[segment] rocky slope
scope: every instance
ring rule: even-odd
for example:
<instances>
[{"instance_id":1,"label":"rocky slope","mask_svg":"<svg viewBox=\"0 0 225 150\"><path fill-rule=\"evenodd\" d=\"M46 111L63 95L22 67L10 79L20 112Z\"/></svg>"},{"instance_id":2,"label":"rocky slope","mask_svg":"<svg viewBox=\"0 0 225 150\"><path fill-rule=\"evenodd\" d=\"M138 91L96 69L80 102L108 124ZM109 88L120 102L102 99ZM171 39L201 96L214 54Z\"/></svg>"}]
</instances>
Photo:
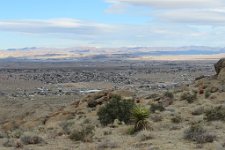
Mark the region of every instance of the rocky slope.
<instances>
[{"instance_id":1,"label":"rocky slope","mask_svg":"<svg viewBox=\"0 0 225 150\"><path fill-rule=\"evenodd\" d=\"M220 150L225 149L225 127L224 123L225 119L225 59L222 59L215 65L216 75L209 77L203 77L199 78L192 84L183 86L177 89L163 93L156 93L143 97L138 96L135 91L119 91L111 90L87 95L78 101L76 101L69 106L65 106L45 116L31 118L29 112L21 116L14 118L9 118L1 122L0 139L0 150L16 148L27 149L69 150L76 149L119 149L130 149L169 150L179 149L186 150L194 149L207 150ZM125 124L117 120L107 126L102 126L98 119L97 113L99 109L109 102L113 95L119 95L124 99L134 99L136 104L151 110L150 117L147 119L151 126L151 130L144 130L131 135L129 131L133 126L133 124ZM92 136L84 140L74 140L71 136L76 130L83 131L89 131L91 125L93 128Z\"/></svg>"}]
</instances>

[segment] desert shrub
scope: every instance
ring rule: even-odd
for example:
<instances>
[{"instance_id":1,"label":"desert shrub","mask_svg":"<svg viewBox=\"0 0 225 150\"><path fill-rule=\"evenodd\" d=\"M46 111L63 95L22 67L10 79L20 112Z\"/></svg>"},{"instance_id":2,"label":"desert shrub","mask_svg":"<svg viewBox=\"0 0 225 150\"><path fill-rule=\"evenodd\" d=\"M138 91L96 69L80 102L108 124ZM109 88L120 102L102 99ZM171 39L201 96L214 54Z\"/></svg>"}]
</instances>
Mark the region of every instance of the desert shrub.
<instances>
[{"instance_id":1,"label":"desert shrub","mask_svg":"<svg viewBox=\"0 0 225 150\"><path fill-rule=\"evenodd\" d=\"M8 137L15 138L19 138L23 135L23 131L21 129L17 129L8 134L10 136Z\"/></svg>"},{"instance_id":2,"label":"desert shrub","mask_svg":"<svg viewBox=\"0 0 225 150\"><path fill-rule=\"evenodd\" d=\"M104 130L103 133L105 135L111 135L112 133L112 131L110 130Z\"/></svg>"},{"instance_id":3,"label":"desert shrub","mask_svg":"<svg viewBox=\"0 0 225 150\"><path fill-rule=\"evenodd\" d=\"M0 130L0 139L5 138L9 138L9 133L5 132Z\"/></svg>"},{"instance_id":4,"label":"desert shrub","mask_svg":"<svg viewBox=\"0 0 225 150\"><path fill-rule=\"evenodd\" d=\"M185 100L189 103L193 103L196 99L197 101L197 93L196 92L190 93L191 92L186 92L181 95L181 100Z\"/></svg>"},{"instance_id":5,"label":"desert shrub","mask_svg":"<svg viewBox=\"0 0 225 150\"><path fill-rule=\"evenodd\" d=\"M207 130L203 128L202 124L198 123L196 123L192 124L186 131L185 129L184 135L184 139L191 141L197 142L198 143L202 143L213 142L215 140L216 136L211 134L207 132Z\"/></svg>"},{"instance_id":6,"label":"desert shrub","mask_svg":"<svg viewBox=\"0 0 225 150\"><path fill-rule=\"evenodd\" d=\"M72 131L69 137L70 139L76 141L91 142L93 138L94 134L95 127L91 125L86 125L88 126L83 127L79 130L80 129L76 129Z\"/></svg>"},{"instance_id":7,"label":"desert shrub","mask_svg":"<svg viewBox=\"0 0 225 150\"><path fill-rule=\"evenodd\" d=\"M66 134L70 134L72 126L74 125L74 122L72 121L66 121L61 123L60 124L61 128L62 128L64 133Z\"/></svg>"},{"instance_id":8,"label":"desert shrub","mask_svg":"<svg viewBox=\"0 0 225 150\"><path fill-rule=\"evenodd\" d=\"M219 106L212 108L205 111L205 118L207 121L211 121L220 120L225 121L225 107L223 106Z\"/></svg>"},{"instance_id":9,"label":"desert shrub","mask_svg":"<svg viewBox=\"0 0 225 150\"><path fill-rule=\"evenodd\" d=\"M135 127L129 127L127 130L126 134L130 135L134 135L136 132L134 128Z\"/></svg>"},{"instance_id":10,"label":"desert shrub","mask_svg":"<svg viewBox=\"0 0 225 150\"><path fill-rule=\"evenodd\" d=\"M182 122L182 117L180 115L176 115L172 117L171 120L173 123L178 123Z\"/></svg>"},{"instance_id":11,"label":"desert shrub","mask_svg":"<svg viewBox=\"0 0 225 150\"><path fill-rule=\"evenodd\" d=\"M3 143L3 146L6 147L15 147L12 149L22 149L23 148L23 144L18 140L14 139L7 139L7 141Z\"/></svg>"},{"instance_id":12,"label":"desert shrub","mask_svg":"<svg viewBox=\"0 0 225 150\"><path fill-rule=\"evenodd\" d=\"M162 121L163 118L162 115L158 114L154 114L152 115L151 116L151 120L155 122L159 122Z\"/></svg>"},{"instance_id":13,"label":"desert shrub","mask_svg":"<svg viewBox=\"0 0 225 150\"><path fill-rule=\"evenodd\" d=\"M172 99L174 98L174 96L172 92L171 92L168 91L164 93L164 96Z\"/></svg>"},{"instance_id":14,"label":"desert shrub","mask_svg":"<svg viewBox=\"0 0 225 150\"><path fill-rule=\"evenodd\" d=\"M154 137L151 132L152 131L142 130L144 131L140 131L137 135L138 140L143 141L145 141L153 139Z\"/></svg>"},{"instance_id":15,"label":"desert shrub","mask_svg":"<svg viewBox=\"0 0 225 150\"><path fill-rule=\"evenodd\" d=\"M15 147L15 140L13 139L7 139L7 141L3 143L3 146L6 147Z\"/></svg>"},{"instance_id":16,"label":"desert shrub","mask_svg":"<svg viewBox=\"0 0 225 150\"><path fill-rule=\"evenodd\" d=\"M105 140L100 143L99 142L98 149L98 150L102 150L103 148L103 150L108 149L113 149L118 148L120 144L118 142L110 140L106 139L108 140Z\"/></svg>"},{"instance_id":17,"label":"desert shrub","mask_svg":"<svg viewBox=\"0 0 225 150\"><path fill-rule=\"evenodd\" d=\"M152 94L146 97L146 99L154 99L160 97L160 95L155 93Z\"/></svg>"},{"instance_id":18,"label":"desert shrub","mask_svg":"<svg viewBox=\"0 0 225 150\"><path fill-rule=\"evenodd\" d=\"M124 100L119 96L113 96L108 103L104 106L100 108L97 114L99 118L101 124L104 125L104 126L114 122L115 119L117 119L126 123L129 123L131 119L131 111L135 105L134 101L130 100Z\"/></svg>"},{"instance_id":19,"label":"desert shrub","mask_svg":"<svg viewBox=\"0 0 225 150\"><path fill-rule=\"evenodd\" d=\"M149 110L147 108L140 106L135 106L132 111L132 119L134 120L135 124L134 129L135 131L139 131L144 129L148 129L149 127L149 122L145 119L149 118L150 114Z\"/></svg>"},{"instance_id":20,"label":"desert shrub","mask_svg":"<svg viewBox=\"0 0 225 150\"><path fill-rule=\"evenodd\" d=\"M192 112L192 115L199 115L203 114L205 109L203 108L205 107L197 107L199 108L195 108Z\"/></svg>"},{"instance_id":21,"label":"desert shrub","mask_svg":"<svg viewBox=\"0 0 225 150\"><path fill-rule=\"evenodd\" d=\"M151 104L150 110L153 114L154 113L157 111L164 111L165 109L162 104L156 103L158 104L153 104L155 103Z\"/></svg>"},{"instance_id":22,"label":"desert shrub","mask_svg":"<svg viewBox=\"0 0 225 150\"><path fill-rule=\"evenodd\" d=\"M24 135L26 136L22 136L20 139L22 143L26 145L33 144L39 144L44 142L44 141L41 137L37 136L33 135L35 136L29 135Z\"/></svg>"},{"instance_id":23,"label":"desert shrub","mask_svg":"<svg viewBox=\"0 0 225 150\"><path fill-rule=\"evenodd\" d=\"M205 98L209 98L211 94L211 91L210 90L206 90L205 93Z\"/></svg>"}]
</instances>

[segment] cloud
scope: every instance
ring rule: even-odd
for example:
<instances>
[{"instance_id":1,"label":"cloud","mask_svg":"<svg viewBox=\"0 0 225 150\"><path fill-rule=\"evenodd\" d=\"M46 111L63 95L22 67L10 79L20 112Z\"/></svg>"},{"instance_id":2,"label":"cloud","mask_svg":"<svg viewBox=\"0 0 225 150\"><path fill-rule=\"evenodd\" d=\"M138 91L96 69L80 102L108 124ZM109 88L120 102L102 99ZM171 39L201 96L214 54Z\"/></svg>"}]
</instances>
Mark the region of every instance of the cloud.
<instances>
[{"instance_id":1,"label":"cloud","mask_svg":"<svg viewBox=\"0 0 225 150\"><path fill-rule=\"evenodd\" d=\"M69 34L84 35L97 34L101 34L114 31L113 30L113 26L105 24L96 23L92 22L84 21L73 19L52 19L48 20L0 20L0 31L6 31L15 32L28 33L49 34Z\"/></svg>"},{"instance_id":2,"label":"cloud","mask_svg":"<svg viewBox=\"0 0 225 150\"><path fill-rule=\"evenodd\" d=\"M97 46L110 47L133 46L172 46L195 45L205 45L205 43L209 43L213 45L222 45L224 40L225 28L221 27L217 29L201 27L181 25L172 23L155 22L143 24L113 24L115 25L88 21L72 19L59 19L37 20L6 20L0 21L0 31L5 34L10 33L10 36L14 35L15 37L14 42L9 43L10 47L17 47L12 45L10 45L20 41L31 41L35 43L28 46L38 46L49 45L54 47L57 46L67 47L67 45L72 46L77 45L82 46ZM174 14L163 14L166 16L160 16L161 18L172 17ZM221 42L217 41L213 39L221 39ZM3 37L2 40L6 40ZM27 42L28 44L31 42Z\"/></svg>"},{"instance_id":3,"label":"cloud","mask_svg":"<svg viewBox=\"0 0 225 150\"><path fill-rule=\"evenodd\" d=\"M207 8L215 8L219 7L224 6L224 2L221 0L106 0L106 2L113 4L111 5L115 5L128 4L138 6L148 6L154 8L162 8L166 9L171 8Z\"/></svg>"},{"instance_id":4,"label":"cloud","mask_svg":"<svg viewBox=\"0 0 225 150\"><path fill-rule=\"evenodd\" d=\"M173 22L182 23L196 24L205 25L225 25L225 12L224 12L217 10L173 10L175 11L170 11L157 14L155 15L164 20L165 20Z\"/></svg>"},{"instance_id":5,"label":"cloud","mask_svg":"<svg viewBox=\"0 0 225 150\"><path fill-rule=\"evenodd\" d=\"M154 18L154 21L166 21L178 23L192 24L211 25L225 25L225 1L219 0L105 0L112 5L110 6L113 7L119 7L120 5L124 5L136 7L143 7L149 9L149 16L150 18Z\"/></svg>"}]
</instances>

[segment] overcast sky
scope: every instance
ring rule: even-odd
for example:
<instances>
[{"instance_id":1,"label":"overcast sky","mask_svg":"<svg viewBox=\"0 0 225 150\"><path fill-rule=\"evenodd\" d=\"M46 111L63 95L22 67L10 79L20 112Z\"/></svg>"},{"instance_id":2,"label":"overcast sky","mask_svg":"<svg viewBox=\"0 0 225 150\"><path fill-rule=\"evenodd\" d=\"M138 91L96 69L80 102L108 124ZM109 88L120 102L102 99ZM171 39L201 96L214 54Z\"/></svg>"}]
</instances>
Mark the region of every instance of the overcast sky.
<instances>
[{"instance_id":1,"label":"overcast sky","mask_svg":"<svg viewBox=\"0 0 225 150\"><path fill-rule=\"evenodd\" d=\"M68 47L85 46L108 47L145 46L159 47L194 46L202 46L225 47L225 0L1 0L0 9L0 49L24 47Z\"/></svg>"}]
</instances>

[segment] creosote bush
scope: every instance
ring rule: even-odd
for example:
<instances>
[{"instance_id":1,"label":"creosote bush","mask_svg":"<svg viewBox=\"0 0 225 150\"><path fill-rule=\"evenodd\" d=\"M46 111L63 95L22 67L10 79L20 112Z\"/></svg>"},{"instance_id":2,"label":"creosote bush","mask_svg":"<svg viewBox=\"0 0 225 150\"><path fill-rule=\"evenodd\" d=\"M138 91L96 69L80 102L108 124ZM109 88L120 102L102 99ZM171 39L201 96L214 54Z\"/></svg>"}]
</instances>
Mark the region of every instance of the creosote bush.
<instances>
[{"instance_id":1,"label":"creosote bush","mask_svg":"<svg viewBox=\"0 0 225 150\"><path fill-rule=\"evenodd\" d=\"M149 122L145 119L149 118L150 114L149 110L147 108L140 106L135 106L132 111L132 119L133 119L135 123L134 130L135 131L145 130L149 128Z\"/></svg>"},{"instance_id":2,"label":"creosote bush","mask_svg":"<svg viewBox=\"0 0 225 150\"><path fill-rule=\"evenodd\" d=\"M181 100L185 100L189 103L192 103L197 100L197 93L196 92L190 93L191 92L186 92L181 95Z\"/></svg>"},{"instance_id":3,"label":"creosote bush","mask_svg":"<svg viewBox=\"0 0 225 150\"><path fill-rule=\"evenodd\" d=\"M207 130L203 128L202 124L198 123L196 123L192 124L186 131L185 129L184 135L184 139L191 141L193 141L201 144L204 143L213 142L215 140L216 136L211 134L207 132Z\"/></svg>"},{"instance_id":4,"label":"creosote bush","mask_svg":"<svg viewBox=\"0 0 225 150\"><path fill-rule=\"evenodd\" d=\"M70 139L76 141L91 142L93 138L94 134L95 127L91 125L87 125L87 126L81 128L83 129L78 130L80 129L76 129L72 131L69 137Z\"/></svg>"},{"instance_id":5,"label":"creosote bush","mask_svg":"<svg viewBox=\"0 0 225 150\"><path fill-rule=\"evenodd\" d=\"M207 121L211 121L220 120L225 121L225 106L218 106L213 108L212 108L205 111L205 118Z\"/></svg>"},{"instance_id":6,"label":"creosote bush","mask_svg":"<svg viewBox=\"0 0 225 150\"><path fill-rule=\"evenodd\" d=\"M97 113L99 119L101 124L105 126L109 124L114 122L115 119L119 119L118 120L127 124L128 123L130 123L131 119L131 111L135 105L135 104L133 100L124 100L119 96L113 96L110 100L105 106L101 107Z\"/></svg>"}]
</instances>

